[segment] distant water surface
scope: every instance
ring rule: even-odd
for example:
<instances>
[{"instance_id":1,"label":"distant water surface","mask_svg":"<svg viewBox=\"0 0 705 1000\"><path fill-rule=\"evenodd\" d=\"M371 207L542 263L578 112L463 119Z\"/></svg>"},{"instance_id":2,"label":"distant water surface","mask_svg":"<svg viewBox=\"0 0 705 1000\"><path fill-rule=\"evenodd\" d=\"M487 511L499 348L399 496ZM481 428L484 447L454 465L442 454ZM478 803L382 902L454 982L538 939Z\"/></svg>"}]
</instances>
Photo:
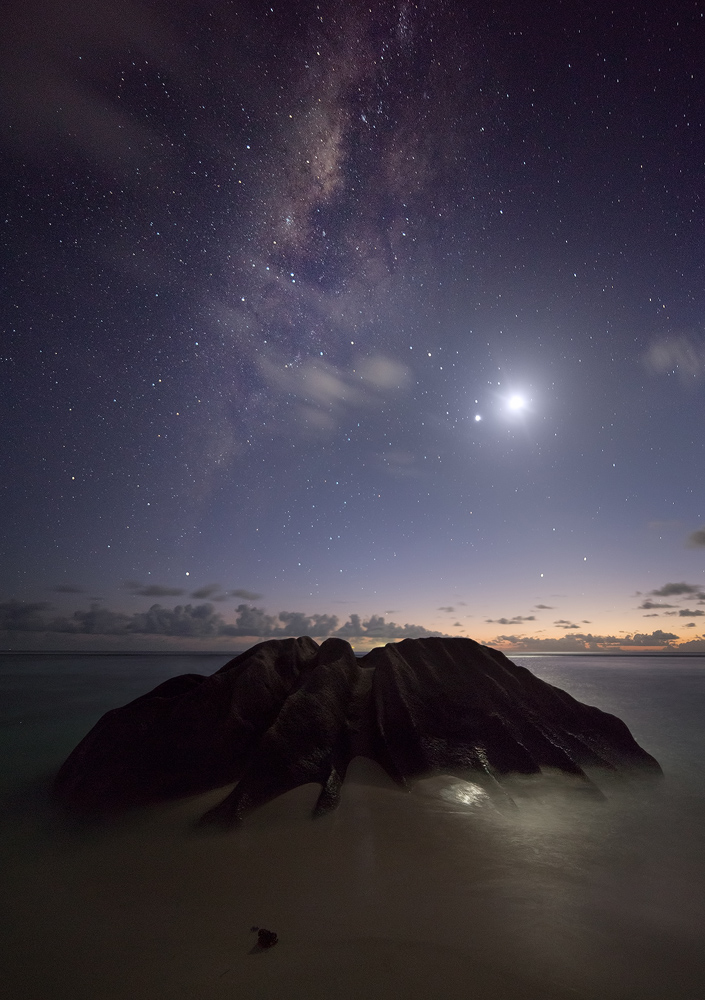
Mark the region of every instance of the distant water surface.
<instances>
[{"instance_id":1,"label":"distant water surface","mask_svg":"<svg viewBox=\"0 0 705 1000\"><path fill-rule=\"evenodd\" d=\"M193 822L223 791L133 813L105 825L74 826L52 813L46 793L49 777L100 716L177 673L214 673L229 656L9 654L0 657L0 783L4 962L1 979L11 998L51 1000L266 998L440 997L485 1000L588 1000L700 1000L705 994L705 782L705 657L517 656L513 659L579 699L619 715L664 768L667 780L655 786L630 783L606 786L607 801L596 805L559 788L521 799L517 809L497 808L474 784L443 776L420 782L409 795L397 789L375 764L354 761L337 812L314 822L308 815L318 791L308 785L276 800L249 818L240 830L218 835L194 833ZM253 953L253 924L276 930L280 942L268 952Z\"/></svg>"}]
</instances>

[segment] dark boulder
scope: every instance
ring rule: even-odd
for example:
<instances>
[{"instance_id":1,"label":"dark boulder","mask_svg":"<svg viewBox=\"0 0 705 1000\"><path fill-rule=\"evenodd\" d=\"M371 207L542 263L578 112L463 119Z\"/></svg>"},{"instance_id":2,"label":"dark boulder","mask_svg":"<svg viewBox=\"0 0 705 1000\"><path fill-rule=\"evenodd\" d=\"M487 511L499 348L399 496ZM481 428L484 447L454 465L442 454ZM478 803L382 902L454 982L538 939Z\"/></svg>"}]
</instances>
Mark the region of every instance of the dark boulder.
<instances>
[{"instance_id":1,"label":"dark boulder","mask_svg":"<svg viewBox=\"0 0 705 1000\"><path fill-rule=\"evenodd\" d=\"M275 932L262 928L258 928L258 940L257 944L260 949L266 949L270 948L278 943L278 936Z\"/></svg>"},{"instance_id":2,"label":"dark boulder","mask_svg":"<svg viewBox=\"0 0 705 1000\"><path fill-rule=\"evenodd\" d=\"M230 825L279 794L311 781L322 785L316 813L336 807L349 762L357 755L374 759L400 784L431 774L444 773L496 783L511 774L537 774L547 768L562 770L590 786L585 770L660 774L659 764L635 742L625 724L612 715L583 704L509 660L502 653L468 639L422 638L387 644L357 659L348 643L333 637L320 645L305 637L263 642L230 661L210 678L192 674L173 678L129 704L106 714L72 753L57 774L55 789L59 802L74 810L93 814L201 792L237 781L234 790L203 819Z\"/></svg>"}]
</instances>

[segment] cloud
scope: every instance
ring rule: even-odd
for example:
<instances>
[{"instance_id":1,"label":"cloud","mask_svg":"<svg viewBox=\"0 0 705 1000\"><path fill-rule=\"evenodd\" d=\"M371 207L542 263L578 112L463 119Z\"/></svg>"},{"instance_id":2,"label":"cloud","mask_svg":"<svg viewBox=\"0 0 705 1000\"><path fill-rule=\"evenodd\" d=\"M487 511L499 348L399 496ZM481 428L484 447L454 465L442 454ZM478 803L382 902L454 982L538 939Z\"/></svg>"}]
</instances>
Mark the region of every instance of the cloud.
<instances>
[{"instance_id":1,"label":"cloud","mask_svg":"<svg viewBox=\"0 0 705 1000\"><path fill-rule=\"evenodd\" d=\"M554 609L553 606L549 606L542 604L538 604L534 606L536 610L550 610Z\"/></svg>"},{"instance_id":2,"label":"cloud","mask_svg":"<svg viewBox=\"0 0 705 1000\"><path fill-rule=\"evenodd\" d=\"M215 612L211 604L193 605L189 604L168 609L155 604L147 612L135 614L130 623L130 631L151 634L206 637L218 635L223 624L223 618Z\"/></svg>"},{"instance_id":3,"label":"cloud","mask_svg":"<svg viewBox=\"0 0 705 1000\"><path fill-rule=\"evenodd\" d=\"M145 612L139 612L129 615L112 611L95 604L87 611L75 611L71 617L62 617L51 620L45 626L47 631L87 634L119 635L138 634L163 635L187 637L209 637L219 635L223 622L221 616L215 613L212 605L207 603L200 605L180 605L170 609L154 604Z\"/></svg>"},{"instance_id":4,"label":"cloud","mask_svg":"<svg viewBox=\"0 0 705 1000\"><path fill-rule=\"evenodd\" d=\"M377 355L370 358L364 358L357 364L357 369L360 373L362 380L381 392L389 390L407 388L411 382L411 373L407 366L397 361L381 355Z\"/></svg>"},{"instance_id":5,"label":"cloud","mask_svg":"<svg viewBox=\"0 0 705 1000\"><path fill-rule=\"evenodd\" d=\"M683 581L678 583L667 583L660 588L650 591L652 595L665 597L669 596L688 595L699 595L701 589L700 586L688 584Z\"/></svg>"},{"instance_id":6,"label":"cloud","mask_svg":"<svg viewBox=\"0 0 705 1000\"><path fill-rule=\"evenodd\" d=\"M376 457L383 471L395 477L415 477L420 475L419 469L416 466L416 457L413 452L407 450L397 449L392 449L381 453Z\"/></svg>"},{"instance_id":7,"label":"cloud","mask_svg":"<svg viewBox=\"0 0 705 1000\"><path fill-rule=\"evenodd\" d=\"M649 634L639 633L635 633L630 636L623 637L619 640L623 646L654 646L662 644L669 644L678 639L678 635L658 629Z\"/></svg>"},{"instance_id":8,"label":"cloud","mask_svg":"<svg viewBox=\"0 0 705 1000\"><path fill-rule=\"evenodd\" d=\"M705 547L705 526L693 532L688 536L687 543L688 547L692 548Z\"/></svg>"},{"instance_id":9,"label":"cloud","mask_svg":"<svg viewBox=\"0 0 705 1000\"><path fill-rule=\"evenodd\" d=\"M265 611L242 603L236 610L238 616L235 624L223 626L222 634L234 636L249 636L268 637L272 635L276 620L275 616L268 615Z\"/></svg>"},{"instance_id":10,"label":"cloud","mask_svg":"<svg viewBox=\"0 0 705 1000\"><path fill-rule=\"evenodd\" d=\"M319 614L307 615L302 612L293 612L283 611L276 615L267 614L265 610L241 603L236 609L237 617L235 624L223 624L219 634L235 636L256 636L262 638L273 638L290 636L309 635L320 638L330 635L338 627L339 621L336 615Z\"/></svg>"},{"instance_id":11,"label":"cloud","mask_svg":"<svg viewBox=\"0 0 705 1000\"><path fill-rule=\"evenodd\" d=\"M378 356L350 362L349 366L337 366L320 356L292 362L290 351L281 357L263 356L258 359L259 373L271 391L278 390L287 401L296 401L300 426L316 433L333 431L346 413L382 407L393 396L406 390L411 382L411 372L405 365L384 356ZM389 455L395 466L403 467L413 464L414 456L409 453L396 452ZM291 431L291 420L287 426Z\"/></svg>"},{"instance_id":12,"label":"cloud","mask_svg":"<svg viewBox=\"0 0 705 1000\"><path fill-rule=\"evenodd\" d=\"M11 600L0 604L0 630L19 631L42 631L46 628L42 614L50 605L44 602L32 603Z\"/></svg>"},{"instance_id":13,"label":"cloud","mask_svg":"<svg viewBox=\"0 0 705 1000\"><path fill-rule=\"evenodd\" d=\"M610 636L575 633L557 638L537 638L521 635L499 635L490 641L489 645L510 645L515 652L528 651L582 652L589 651L602 652L619 650L625 647L659 647L665 649L677 649L681 647L672 645L679 637L674 633L657 630L649 634L639 633L623 636Z\"/></svg>"},{"instance_id":14,"label":"cloud","mask_svg":"<svg viewBox=\"0 0 705 1000\"><path fill-rule=\"evenodd\" d=\"M442 606L437 609L437 610L452 614L455 612L455 608L452 606Z\"/></svg>"},{"instance_id":15,"label":"cloud","mask_svg":"<svg viewBox=\"0 0 705 1000\"><path fill-rule=\"evenodd\" d=\"M638 607L639 609L646 610L657 608L661 610L665 609L669 609L675 607L674 605L666 604L658 602L654 602L646 598Z\"/></svg>"},{"instance_id":16,"label":"cloud","mask_svg":"<svg viewBox=\"0 0 705 1000\"><path fill-rule=\"evenodd\" d=\"M95 603L87 611L79 610L74 612L72 616L65 616L57 617L44 624L44 631L77 634L108 635L125 635L130 631L131 616L112 611Z\"/></svg>"},{"instance_id":17,"label":"cloud","mask_svg":"<svg viewBox=\"0 0 705 1000\"><path fill-rule=\"evenodd\" d=\"M263 595L255 592L251 592L245 589L236 589L228 592L228 596L238 597L246 601L253 601L261 599Z\"/></svg>"},{"instance_id":18,"label":"cloud","mask_svg":"<svg viewBox=\"0 0 705 1000\"><path fill-rule=\"evenodd\" d=\"M705 344L685 335L664 337L651 344L646 356L646 363L656 374L677 374L684 382L691 383L705 374Z\"/></svg>"},{"instance_id":19,"label":"cloud","mask_svg":"<svg viewBox=\"0 0 705 1000\"><path fill-rule=\"evenodd\" d=\"M695 623L691 622L687 624L683 627L690 628L694 628L696 627Z\"/></svg>"},{"instance_id":20,"label":"cloud","mask_svg":"<svg viewBox=\"0 0 705 1000\"><path fill-rule=\"evenodd\" d=\"M267 614L263 609L244 604L237 606L235 623L227 624L211 603L178 605L170 609L154 603L147 611L130 614L112 611L94 602L88 610L76 610L72 615L47 618L46 612L51 606L45 603L29 604L17 601L10 601L0 605L0 630L11 631L57 632L75 634L108 635L128 635L141 634L205 638L219 636L242 636L266 638L308 634L318 638L333 634L339 625L339 618L334 615L282 611L277 615ZM373 617L362 626L362 634L373 634L374 630L385 619ZM391 623L390 637L400 628ZM407 626L412 630L419 630L419 626Z\"/></svg>"},{"instance_id":21,"label":"cloud","mask_svg":"<svg viewBox=\"0 0 705 1000\"><path fill-rule=\"evenodd\" d=\"M580 627L578 625L567 620L559 619L554 622L554 624L561 628L566 629L576 629Z\"/></svg>"},{"instance_id":22,"label":"cloud","mask_svg":"<svg viewBox=\"0 0 705 1000\"><path fill-rule=\"evenodd\" d=\"M307 634L317 637L329 636L338 626L339 620L336 615L318 614L308 616L298 612L279 612L278 619L284 624L276 630L274 634L299 635Z\"/></svg>"},{"instance_id":23,"label":"cloud","mask_svg":"<svg viewBox=\"0 0 705 1000\"><path fill-rule=\"evenodd\" d=\"M352 407L365 404L366 398L362 389L349 374L327 362L313 358L299 364L277 364L266 358L262 358L260 362L261 371L267 382L298 398L304 403L329 410L335 407Z\"/></svg>"},{"instance_id":24,"label":"cloud","mask_svg":"<svg viewBox=\"0 0 705 1000\"><path fill-rule=\"evenodd\" d=\"M227 599L227 594L222 592L222 588L220 584L210 584L200 588L190 593L190 596L195 599L202 600L212 599L210 600L222 601Z\"/></svg>"},{"instance_id":25,"label":"cloud","mask_svg":"<svg viewBox=\"0 0 705 1000\"><path fill-rule=\"evenodd\" d=\"M386 622L383 616L373 615L363 622L358 614L351 614L348 621L341 628L336 631L335 635L344 638L360 638L367 637L383 639L417 638L428 636L444 636L443 632L429 630L422 626L410 624L398 625L393 622Z\"/></svg>"},{"instance_id":26,"label":"cloud","mask_svg":"<svg viewBox=\"0 0 705 1000\"><path fill-rule=\"evenodd\" d=\"M537 619L532 615L530 616L516 616L509 618L504 617L499 619L485 619L485 623L495 623L504 625L517 624L527 621L534 621Z\"/></svg>"},{"instance_id":27,"label":"cloud","mask_svg":"<svg viewBox=\"0 0 705 1000\"><path fill-rule=\"evenodd\" d=\"M429 630L422 626L412 624L398 625L393 622L386 622L384 616L374 615L363 621L359 615L351 614L348 620L339 628L338 616L323 614L307 615L301 612L282 611L276 616L267 614L263 609L244 604L237 607L237 618L235 624L222 626L220 634L236 636L255 636L265 638L307 634L317 638L333 635L344 638L377 638L389 640L399 638L444 635L440 632Z\"/></svg>"},{"instance_id":28,"label":"cloud","mask_svg":"<svg viewBox=\"0 0 705 1000\"><path fill-rule=\"evenodd\" d=\"M124 586L129 592L136 596L156 597L177 596L181 596L185 592L183 588L174 588L156 584L144 585L136 581L125 581Z\"/></svg>"},{"instance_id":29,"label":"cloud","mask_svg":"<svg viewBox=\"0 0 705 1000\"><path fill-rule=\"evenodd\" d=\"M76 594L80 594L85 592L83 588L67 584L59 584L49 589L54 592L59 593Z\"/></svg>"},{"instance_id":30,"label":"cloud","mask_svg":"<svg viewBox=\"0 0 705 1000\"><path fill-rule=\"evenodd\" d=\"M686 617L690 618L695 617L705 616L705 611L697 610L681 609L678 613L680 617Z\"/></svg>"}]
</instances>

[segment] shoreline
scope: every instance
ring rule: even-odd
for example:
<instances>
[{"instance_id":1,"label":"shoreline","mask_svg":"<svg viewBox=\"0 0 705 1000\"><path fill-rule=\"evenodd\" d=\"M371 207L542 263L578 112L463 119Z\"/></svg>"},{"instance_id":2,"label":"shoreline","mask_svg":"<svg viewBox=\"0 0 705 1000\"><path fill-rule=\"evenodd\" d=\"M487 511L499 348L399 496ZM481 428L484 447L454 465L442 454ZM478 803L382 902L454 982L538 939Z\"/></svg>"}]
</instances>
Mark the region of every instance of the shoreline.
<instances>
[{"instance_id":1,"label":"shoreline","mask_svg":"<svg viewBox=\"0 0 705 1000\"><path fill-rule=\"evenodd\" d=\"M176 650L167 648L160 650L150 649L146 650L132 649L119 650L113 649L79 649L75 650L65 649L0 649L0 655L61 657L66 656L101 656L186 657L202 656L207 657L238 656L250 646L244 649L228 650ZM549 657L642 658L668 657L679 658L705 658L705 651L689 651L640 649L612 651L577 650L565 651L514 651L492 646L509 657ZM367 655L367 651L354 654L360 657ZM378 648L383 648L384 644L380 644Z\"/></svg>"}]
</instances>

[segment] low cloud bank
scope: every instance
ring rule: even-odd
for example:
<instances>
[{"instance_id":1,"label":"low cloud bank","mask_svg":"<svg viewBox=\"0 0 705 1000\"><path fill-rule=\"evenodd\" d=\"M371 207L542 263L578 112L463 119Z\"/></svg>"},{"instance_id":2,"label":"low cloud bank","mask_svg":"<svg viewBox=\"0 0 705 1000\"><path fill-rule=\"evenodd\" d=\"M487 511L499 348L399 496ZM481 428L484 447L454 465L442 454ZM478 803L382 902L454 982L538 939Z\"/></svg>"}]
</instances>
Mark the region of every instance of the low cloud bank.
<instances>
[{"instance_id":1,"label":"low cloud bank","mask_svg":"<svg viewBox=\"0 0 705 1000\"><path fill-rule=\"evenodd\" d=\"M579 652L593 651L598 652L617 651L627 647L656 647L664 649L683 649L684 645L674 645L679 639L678 635L658 629L649 634L639 633L623 636L605 636L577 633L556 638L536 638L518 635L498 635L488 645L509 646L516 652L526 651Z\"/></svg>"},{"instance_id":2,"label":"low cloud bank","mask_svg":"<svg viewBox=\"0 0 705 1000\"><path fill-rule=\"evenodd\" d=\"M154 603L146 612L136 612L130 615L112 611L94 602L87 611L77 610L70 616L49 617L49 604L11 601L0 604L0 631L47 632L81 635L152 635L201 638L224 636L235 637L276 638L308 634L316 638L324 638L333 635L348 639L361 638L395 639L445 635L414 624L399 625L379 615L372 615L365 620L355 613L339 628L339 618L334 615L283 611L276 615L267 614L264 609L245 604L237 606L235 623L227 623L212 603L178 605L170 609Z\"/></svg>"},{"instance_id":3,"label":"low cloud bank","mask_svg":"<svg viewBox=\"0 0 705 1000\"><path fill-rule=\"evenodd\" d=\"M86 610L78 610L67 616L52 616L51 605L43 602L29 603L13 600L0 604L0 633L42 633L46 635L112 637L118 642L141 636L168 637L172 639L219 640L221 645L228 640L281 638L306 634L318 639L335 636L359 643L448 635L416 624L398 624L374 613L367 618L352 613L342 625L336 615L284 611L269 615L264 608L245 603L236 606L233 622L228 622L212 603L177 605L171 609L155 603L147 611L128 614L113 611L96 602ZM622 636L595 634L572 631L580 626L559 619L555 627L569 629L570 633L554 638L545 638L516 634L499 634L487 643L517 652L606 652L632 648L658 648L666 650L696 650L700 638L682 644L677 634L658 629L650 633L637 632ZM705 616L703 612L686 609L679 614L683 617ZM530 617L517 616L512 622L531 621Z\"/></svg>"}]
</instances>

